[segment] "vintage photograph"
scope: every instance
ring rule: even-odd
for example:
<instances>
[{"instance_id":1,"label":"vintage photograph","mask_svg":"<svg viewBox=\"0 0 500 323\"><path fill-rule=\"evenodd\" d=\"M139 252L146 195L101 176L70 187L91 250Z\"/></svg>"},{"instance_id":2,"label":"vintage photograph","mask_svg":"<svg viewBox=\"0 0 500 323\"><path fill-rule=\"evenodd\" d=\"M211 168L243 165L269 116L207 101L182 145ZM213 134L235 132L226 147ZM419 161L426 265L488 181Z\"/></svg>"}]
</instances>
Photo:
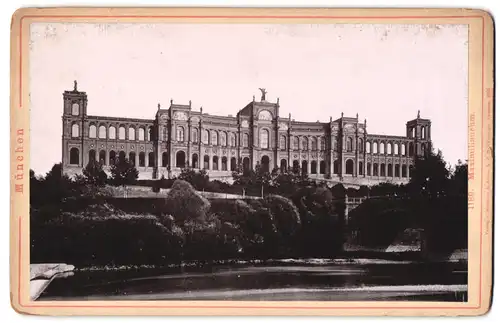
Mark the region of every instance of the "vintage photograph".
<instances>
[{"instance_id":1,"label":"vintage photograph","mask_svg":"<svg viewBox=\"0 0 500 323\"><path fill-rule=\"evenodd\" d=\"M468 302L468 174L469 28L468 24L346 23L220 23L34 22L29 25L29 90L30 124L29 232L30 294L31 301L172 300L275 301L399 301Z\"/></svg>"}]
</instances>

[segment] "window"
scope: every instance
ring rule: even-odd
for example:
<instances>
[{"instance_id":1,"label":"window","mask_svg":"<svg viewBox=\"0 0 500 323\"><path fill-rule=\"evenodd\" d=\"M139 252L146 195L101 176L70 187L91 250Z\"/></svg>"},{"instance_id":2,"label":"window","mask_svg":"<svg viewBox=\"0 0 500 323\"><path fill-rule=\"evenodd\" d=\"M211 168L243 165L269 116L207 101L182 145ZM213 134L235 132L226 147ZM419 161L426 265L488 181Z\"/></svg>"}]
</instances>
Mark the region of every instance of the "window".
<instances>
[{"instance_id":1,"label":"window","mask_svg":"<svg viewBox=\"0 0 500 323\"><path fill-rule=\"evenodd\" d=\"M218 133L216 131L212 131L211 134L211 139L210 144L213 145L218 145Z\"/></svg>"},{"instance_id":2,"label":"window","mask_svg":"<svg viewBox=\"0 0 500 323\"><path fill-rule=\"evenodd\" d=\"M145 132L144 128L140 127L142 128L139 128L138 138L140 141L144 141L145 139Z\"/></svg>"},{"instance_id":3,"label":"window","mask_svg":"<svg viewBox=\"0 0 500 323\"><path fill-rule=\"evenodd\" d=\"M236 163L236 158L234 157L232 157L230 163L230 169L231 171L235 171L237 166Z\"/></svg>"},{"instance_id":4,"label":"window","mask_svg":"<svg viewBox=\"0 0 500 323\"><path fill-rule=\"evenodd\" d=\"M114 126L110 126L109 129L109 139L116 139L116 128Z\"/></svg>"},{"instance_id":5,"label":"window","mask_svg":"<svg viewBox=\"0 0 500 323\"><path fill-rule=\"evenodd\" d=\"M244 135L243 133L243 147L248 147L249 145L249 135L245 133Z\"/></svg>"},{"instance_id":6,"label":"window","mask_svg":"<svg viewBox=\"0 0 500 323\"><path fill-rule=\"evenodd\" d=\"M236 137L234 133L230 133L230 146L235 147L236 145Z\"/></svg>"},{"instance_id":7,"label":"window","mask_svg":"<svg viewBox=\"0 0 500 323\"><path fill-rule=\"evenodd\" d=\"M89 130L89 138L96 138L97 134L97 127L94 125L90 125Z\"/></svg>"},{"instance_id":8,"label":"window","mask_svg":"<svg viewBox=\"0 0 500 323\"><path fill-rule=\"evenodd\" d=\"M221 132L220 139L220 145L223 146L227 146L227 134L225 132Z\"/></svg>"},{"instance_id":9,"label":"window","mask_svg":"<svg viewBox=\"0 0 500 323\"><path fill-rule=\"evenodd\" d=\"M184 141L184 128L181 126L177 126L177 130L176 135L177 141L182 142Z\"/></svg>"},{"instance_id":10,"label":"window","mask_svg":"<svg viewBox=\"0 0 500 323\"><path fill-rule=\"evenodd\" d=\"M77 103L73 103L72 106L72 115L76 116L79 115L79 104Z\"/></svg>"},{"instance_id":11,"label":"window","mask_svg":"<svg viewBox=\"0 0 500 323\"><path fill-rule=\"evenodd\" d=\"M301 150L307 150L308 148L308 141L307 137L302 137L301 144Z\"/></svg>"},{"instance_id":12,"label":"window","mask_svg":"<svg viewBox=\"0 0 500 323\"><path fill-rule=\"evenodd\" d=\"M119 139L121 140L125 140L126 134L126 130L124 126L120 126L119 129Z\"/></svg>"},{"instance_id":13,"label":"window","mask_svg":"<svg viewBox=\"0 0 500 323\"><path fill-rule=\"evenodd\" d=\"M198 143L198 130L197 128L193 128L192 131L192 142L197 143Z\"/></svg>"},{"instance_id":14,"label":"window","mask_svg":"<svg viewBox=\"0 0 500 323\"><path fill-rule=\"evenodd\" d=\"M79 128L78 124L74 123L72 126L72 137L79 137Z\"/></svg>"},{"instance_id":15,"label":"window","mask_svg":"<svg viewBox=\"0 0 500 323\"><path fill-rule=\"evenodd\" d=\"M281 137L280 135L280 149L285 150L286 148L286 136L282 135Z\"/></svg>"},{"instance_id":16,"label":"window","mask_svg":"<svg viewBox=\"0 0 500 323\"><path fill-rule=\"evenodd\" d=\"M358 151L362 153L364 148L363 141L363 139L359 138L358 141Z\"/></svg>"},{"instance_id":17,"label":"window","mask_svg":"<svg viewBox=\"0 0 500 323\"><path fill-rule=\"evenodd\" d=\"M162 140L164 141L168 141L168 129L167 127L163 127L162 134Z\"/></svg>"},{"instance_id":18,"label":"window","mask_svg":"<svg viewBox=\"0 0 500 323\"><path fill-rule=\"evenodd\" d=\"M266 129L261 129L260 134L260 146L261 148L268 149L269 147L269 131Z\"/></svg>"},{"instance_id":19,"label":"window","mask_svg":"<svg viewBox=\"0 0 500 323\"><path fill-rule=\"evenodd\" d=\"M378 152L378 144L377 142L373 142L372 147L372 152L375 154L379 153Z\"/></svg>"},{"instance_id":20,"label":"window","mask_svg":"<svg viewBox=\"0 0 500 323\"><path fill-rule=\"evenodd\" d=\"M367 153L371 153L371 144L368 140L366 143L366 151Z\"/></svg>"},{"instance_id":21,"label":"window","mask_svg":"<svg viewBox=\"0 0 500 323\"><path fill-rule=\"evenodd\" d=\"M259 115L258 119L261 120L272 120L272 116L270 112L266 110L262 110L259 114Z\"/></svg>"},{"instance_id":22,"label":"window","mask_svg":"<svg viewBox=\"0 0 500 323\"><path fill-rule=\"evenodd\" d=\"M317 150L318 146L317 145L317 138L315 137L313 137L311 141L311 150L315 150L313 151Z\"/></svg>"},{"instance_id":23,"label":"window","mask_svg":"<svg viewBox=\"0 0 500 323\"><path fill-rule=\"evenodd\" d=\"M205 129L202 132L202 140L203 144L208 144L209 142L209 131Z\"/></svg>"},{"instance_id":24,"label":"window","mask_svg":"<svg viewBox=\"0 0 500 323\"><path fill-rule=\"evenodd\" d=\"M135 140L135 129L131 127L129 129L129 140Z\"/></svg>"},{"instance_id":25,"label":"window","mask_svg":"<svg viewBox=\"0 0 500 323\"><path fill-rule=\"evenodd\" d=\"M293 148L294 150L298 150L299 148L299 138L297 137L293 137Z\"/></svg>"},{"instance_id":26,"label":"window","mask_svg":"<svg viewBox=\"0 0 500 323\"><path fill-rule=\"evenodd\" d=\"M320 149L324 151L325 149L326 151L326 142L325 137L321 137L320 140Z\"/></svg>"},{"instance_id":27,"label":"window","mask_svg":"<svg viewBox=\"0 0 500 323\"><path fill-rule=\"evenodd\" d=\"M399 153L399 144L397 143L395 143L393 147L394 149L393 148L394 152L392 152L396 155L400 154Z\"/></svg>"},{"instance_id":28,"label":"window","mask_svg":"<svg viewBox=\"0 0 500 323\"><path fill-rule=\"evenodd\" d=\"M381 142L379 146L379 152L380 154L384 154L385 152L385 143L383 142Z\"/></svg>"},{"instance_id":29,"label":"window","mask_svg":"<svg viewBox=\"0 0 500 323\"><path fill-rule=\"evenodd\" d=\"M152 141L154 138L154 131L152 127L149 127L148 130L148 141Z\"/></svg>"},{"instance_id":30,"label":"window","mask_svg":"<svg viewBox=\"0 0 500 323\"><path fill-rule=\"evenodd\" d=\"M346 150L350 152L351 151L353 151L353 139L349 137L348 136L346 143Z\"/></svg>"},{"instance_id":31,"label":"window","mask_svg":"<svg viewBox=\"0 0 500 323\"><path fill-rule=\"evenodd\" d=\"M402 144L401 145L401 155L404 156L406 155L406 144L404 143Z\"/></svg>"},{"instance_id":32,"label":"window","mask_svg":"<svg viewBox=\"0 0 500 323\"><path fill-rule=\"evenodd\" d=\"M392 143L388 143L386 147L386 153L390 155L392 154Z\"/></svg>"},{"instance_id":33,"label":"window","mask_svg":"<svg viewBox=\"0 0 500 323\"><path fill-rule=\"evenodd\" d=\"M423 125L421 128L421 138L424 139L426 138L426 129Z\"/></svg>"},{"instance_id":34,"label":"window","mask_svg":"<svg viewBox=\"0 0 500 323\"><path fill-rule=\"evenodd\" d=\"M71 148L70 151L70 158L69 163L73 165L78 165L79 163L79 150L76 148Z\"/></svg>"},{"instance_id":35,"label":"window","mask_svg":"<svg viewBox=\"0 0 500 323\"><path fill-rule=\"evenodd\" d=\"M134 152L130 152L129 155L129 159L130 163L134 166L136 165L136 153Z\"/></svg>"}]
</instances>

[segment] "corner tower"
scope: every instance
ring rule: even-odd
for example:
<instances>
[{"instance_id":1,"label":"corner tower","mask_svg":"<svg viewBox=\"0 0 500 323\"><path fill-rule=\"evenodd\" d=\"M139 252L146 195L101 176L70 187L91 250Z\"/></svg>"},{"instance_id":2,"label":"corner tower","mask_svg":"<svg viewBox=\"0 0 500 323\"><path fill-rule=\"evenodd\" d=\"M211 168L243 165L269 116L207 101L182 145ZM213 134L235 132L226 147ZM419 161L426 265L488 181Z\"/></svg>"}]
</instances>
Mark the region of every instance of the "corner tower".
<instances>
[{"instance_id":1,"label":"corner tower","mask_svg":"<svg viewBox=\"0 0 500 323\"><path fill-rule=\"evenodd\" d=\"M63 168L67 169L84 167L83 162L84 138L86 134L84 133L86 128L84 125L87 114L87 96L86 92L78 91L77 82L75 79L73 90L71 91L64 91L63 96L63 105L62 128L63 132L62 139L62 158Z\"/></svg>"},{"instance_id":2,"label":"corner tower","mask_svg":"<svg viewBox=\"0 0 500 323\"><path fill-rule=\"evenodd\" d=\"M409 156L421 156L432 151L431 130L431 121L428 119L424 119L420 117L420 111L418 111L417 118L409 121L406 124L406 136L412 140L409 147Z\"/></svg>"}]
</instances>

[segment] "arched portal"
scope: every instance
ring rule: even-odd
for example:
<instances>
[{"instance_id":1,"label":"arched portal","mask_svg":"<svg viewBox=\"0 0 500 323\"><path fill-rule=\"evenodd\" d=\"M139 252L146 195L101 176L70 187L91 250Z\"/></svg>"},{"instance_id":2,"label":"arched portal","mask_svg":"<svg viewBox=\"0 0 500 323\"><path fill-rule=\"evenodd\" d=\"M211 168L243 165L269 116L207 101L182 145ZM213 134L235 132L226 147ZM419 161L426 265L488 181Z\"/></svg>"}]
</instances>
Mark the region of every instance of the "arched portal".
<instances>
[{"instance_id":1,"label":"arched portal","mask_svg":"<svg viewBox=\"0 0 500 323\"><path fill-rule=\"evenodd\" d=\"M333 164L334 168L334 169L333 173L338 175L339 173L339 169L338 160L335 160Z\"/></svg>"},{"instance_id":2,"label":"arched portal","mask_svg":"<svg viewBox=\"0 0 500 323\"><path fill-rule=\"evenodd\" d=\"M280 164L280 168L281 172L285 172L287 169L288 164L286 159L281 159Z\"/></svg>"},{"instance_id":3,"label":"arched portal","mask_svg":"<svg viewBox=\"0 0 500 323\"><path fill-rule=\"evenodd\" d=\"M243 160L243 170L246 171L250 170L250 159L248 157L244 157Z\"/></svg>"},{"instance_id":4,"label":"arched portal","mask_svg":"<svg viewBox=\"0 0 500 323\"><path fill-rule=\"evenodd\" d=\"M316 161L312 161L311 164L311 174L317 174L317 163Z\"/></svg>"},{"instance_id":5,"label":"arched portal","mask_svg":"<svg viewBox=\"0 0 500 323\"><path fill-rule=\"evenodd\" d=\"M140 152L139 155L139 167L145 167L145 152Z\"/></svg>"},{"instance_id":6,"label":"arched portal","mask_svg":"<svg viewBox=\"0 0 500 323\"><path fill-rule=\"evenodd\" d=\"M303 174L307 174L308 172L308 162L305 160L302 161L301 170Z\"/></svg>"},{"instance_id":7,"label":"arched portal","mask_svg":"<svg viewBox=\"0 0 500 323\"><path fill-rule=\"evenodd\" d=\"M232 171L236 171L237 166L236 159L235 157L232 157L230 163L230 170Z\"/></svg>"},{"instance_id":8,"label":"arched portal","mask_svg":"<svg viewBox=\"0 0 500 323\"><path fill-rule=\"evenodd\" d=\"M109 165L114 165L115 163L116 156L116 152L112 150L111 150L109 154Z\"/></svg>"},{"instance_id":9,"label":"arched portal","mask_svg":"<svg viewBox=\"0 0 500 323\"><path fill-rule=\"evenodd\" d=\"M89 151L89 163L94 163L96 160L96 151L92 149L90 150Z\"/></svg>"},{"instance_id":10,"label":"arched portal","mask_svg":"<svg viewBox=\"0 0 500 323\"><path fill-rule=\"evenodd\" d=\"M99 153L99 162L102 164L100 165L105 165L106 163L106 152L105 150L101 150Z\"/></svg>"},{"instance_id":11,"label":"arched portal","mask_svg":"<svg viewBox=\"0 0 500 323\"><path fill-rule=\"evenodd\" d=\"M134 152L130 152L129 155L129 161L134 167L136 164L136 153Z\"/></svg>"},{"instance_id":12,"label":"arched portal","mask_svg":"<svg viewBox=\"0 0 500 323\"><path fill-rule=\"evenodd\" d=\"M325 174L326 172L326 163L323 159L321 162L320 160L320 174Z\"/></svg>"},{"instance_id":13,"label":"arched portal","mask_svg":"<svg viewBox=\"0 0 500 323\"><path fill-rule=\"evenodd\" d=\"M219 163L219 159L218 156L213 156L212 159L212 170L219 170L218 163Z\"/></svg>"},{"instance_id":14,"label":"arched portal","mask_svg":"<svg viewBox=\"0 0 500 323\"><path fill-rule=\"evenodd\" d=\"M346 162L346 174L353 175L354 175L354 163L352 159L348 159Z\"/></svg>"},{"instance_id":15,"label":"arched portal","mask_svg":"<svg viewBox=\"0 0 500 323\"><path fill-rule=\"evenodd\" d=\"M267 155L263 155L261 159L261 166L263 171L265 172L269 172L270 168L270 160L268 156Z\"/></svg>"},{"instance_id":16,"label":"arched portal","mask_svg":"<svg viewBox=\"0 0 500 323\"><path fill-rule=\"evenodd\" d=\"M124 151L120 151L119 154L119 161L124 161L126 159L126 155Z\"/></svg>"},{"instance_id":17,"label":"arched portal","mask_svg":"<svg viewBox=\"0 0 500 323\"><path fill-rule=\"evenodd\" d=\"M192 161L191 166L194 168L199 168L199 165L198 156L195 152L192 156Z\"/></svg>"},{"instance_id":18,"label":"arched portal","mask_svg":"<svg viewBox=\"0 0 500 323\"><path fill-rule=\"evenodd\" d=\"M181 150L176 153L176 167L180 168L184 168L186 165L186 157L185 152Z\"/></svg>"},{"instance_id":19,"label":"arched portal","mask_svg":"<svg viewBox=\"0 0 500 323\"><path fill-rule=\"evenodd\" d=\"M69 163L73 165L78 165L79 163L79 152L78 148L71 148L70 151L70 158Z\"/></svg>"},{"instance_id":20,"label":"arched portal","mask_svg":"<svg viewBox=\"0 0 500 323\"><path fill-rule=\"evenodd\" d=\"M381 176L385 177L386 175L386 166L383 162L381 165L380 163L380 176Z\"/></svg>"},{"instance_id":21,"label":"arched portal","mask_svg":"<svg viewBox=\"0 0 500 323\"><path fill-rule=\"evenodd\" d=\"M203 164L204 162L203 167L204 169L208 170L209 168L209 164L210 160L208 155L204 155Z\"/></svg>"},{"instance_id":22,"label":"arched portal","mask_svg":"<svg viewBox=\"0 0 500 323\"><path fill-rule=\"evenodd\" d=\"M223 171L227 171L227 157L225 156L222 157L222 161L221 170Z\"/></svg>"},{"instance_id":23,"label":"arched portal","mask_svg":"<svg viewBox=\"0 0 500 323\"><path fill-rule=\"evenodd\" d=\"M167 152L163 152L162 155L162 167L167 167L168 163L168 154Z\"/></svg>"}]
</instances>

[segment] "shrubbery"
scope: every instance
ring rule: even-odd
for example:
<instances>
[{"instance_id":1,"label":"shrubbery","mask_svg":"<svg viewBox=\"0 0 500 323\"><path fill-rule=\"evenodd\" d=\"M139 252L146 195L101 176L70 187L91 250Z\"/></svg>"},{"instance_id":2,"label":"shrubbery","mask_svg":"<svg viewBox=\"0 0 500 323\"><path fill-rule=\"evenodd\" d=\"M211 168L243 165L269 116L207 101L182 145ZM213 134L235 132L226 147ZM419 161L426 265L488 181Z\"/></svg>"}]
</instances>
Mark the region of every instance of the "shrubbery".
<instances>
[{"instance_id":1,"label":"shrubbery","mask_svg":"<svg viewBox=\"0 0 500 323\"><path fill-rule=\"evenodd\" d=\"M65 262L77 265L106 265L165 264L188 260L208 261L220 259L242 259L296 257L333 257L340 253L347 233L358 232L358 242L365 246L387 246L405 229L423 229L429 248L443 252L467 247L467 164L459 164L454 171L434 170L432 174L446 178L427 180L423 171L415 172L409 185L383 184L368 188L348 189L339 184L329 188L309 181L304 175L297 172L264 172L260 169L235 176L237 183L233 185L209 180L205 173L186 169L178 180L164 179L148 182L157 188L172 187L165 199L153 198L113 198L103 184L104 178L98 165L89 165L84 176L72 180L62 174L60 165L56 165L43 179L30 174L31 195L31 254L33 262ZM209 201L198 193L199 189L238 193L242 191L264 194L265 198L233 200L217 199ZM366 201L350 214L349 227L345 228L345 195L353 197L370 195L382 197ZM424 169L444 167L439 158L432 157ZM130 169L122 173L132 178L134 172Z\"/></svg>"}]
</instances>

